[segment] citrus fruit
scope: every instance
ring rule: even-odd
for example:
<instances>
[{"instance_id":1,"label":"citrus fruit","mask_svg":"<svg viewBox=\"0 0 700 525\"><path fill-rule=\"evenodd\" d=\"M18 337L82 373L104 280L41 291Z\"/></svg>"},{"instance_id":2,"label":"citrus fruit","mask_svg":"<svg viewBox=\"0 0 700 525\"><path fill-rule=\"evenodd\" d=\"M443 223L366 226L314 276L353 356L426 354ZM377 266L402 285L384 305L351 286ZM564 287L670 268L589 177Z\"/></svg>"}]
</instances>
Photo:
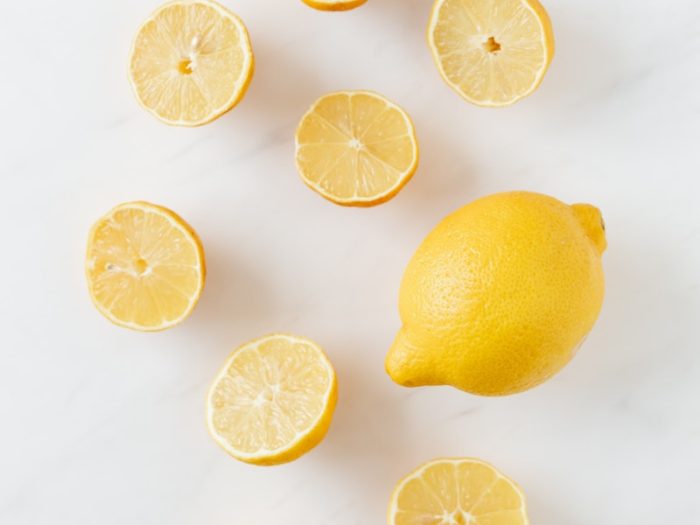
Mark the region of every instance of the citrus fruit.
<instances>
[{"instance_id":1,"label":"citrus fruit","mask_svg":"<svg viewBox=\"0 0 700 525\"><path fill-rule=\"evenodd\" d=\"M144 331L156 331L175 326L189 315L199 300L205 282L205 260L202 245L194 230L179 216L164 207L144 202L131 202L117 206L95 223L89 234L86 262L86 272L89 291L95 305L102 314L117 325Z\"/></svg>"},{"instance_id":2,"label":"citrus fruit","mask_svg":"<svg viewBox=\"0 0 700 525\"><path fill-rule=\"evenodd\" d=\"M353 9L360 6L368 0L303 0L308 6L325 11L343 11Z\"/></svg>"},{"instance_id":3,"label":"citrus fruit","mask_svg":"<svg viewBox=\"0 0 700 525\"><path fill-rule=\"evenodd\" d=\"M450 385L472 393L484 395L505 395L525 390L544 382L569 362L597 319L604 297L604 279L601 256L606 247L603 222L598 208L585 204L567 205L551 197L529 192L508 192L481 198L449 215L425 239L408 265L401 284L399 306L403 324L387 356L386 368L393 380L404 386Z\"/></svg>"},{"instance_id":4,"label":"citrus fruit","mask_svg":"<svg viewBox=\"0 0 700 525\"><path fill-rule=\"evenodd\" d=\"M414 174L418 163L418 147L413 124L409 117L400 107L377 94L364 91L346 91L328 94L316 101L302 119L296 133L296 164L303 181L322 196L337 204L348 206L370 206L379 204L394 197Z\"/></svg>"},{"instance_id":5,"label":"citrus fruit","mask_svg":"<svg viewBox=\"0 0 700 525\"><path fill-rule=\"evenodd\" d=\"M527 525L529 521L527 516L525 497L520 487L489 464L481 460L469 458L455 458L451 459L436 459L423 465L400 481L393 493L389 507L388 525Z\"/></svg>"},{"instance_id":6,"label":"citrus fruit","mask_svg":"<svg viewBox=\"0 0 700 525\"><path fill-rule=\"evenodd\" d=\"M207 401L207 422L210 433L218 444L233 457L242 461L260 465L273 465L292 461L314 448L325 436L329 428L337 400L337 381L333 367L320 347L308 339L291 335L273 334L243 345L231 354L211 386Z\"/></svg>"},{"instance_id":7,"label":"citrus fruit","mask_svg":"<svg viewBox=\"0 0 700 525\"><path fill-rule=\"evenodd\" d=\"M252 78L254 63L253 54L247 30L240 18L223 6L211 0L176 0L160 7L140 28L134 40L130 57L129 78L137 98L142 106L162 121L170 125L196 126L208 123L234 107L242 98Z\"/></svg>"},{"instance_id":8,"label":"citrus fruit","mask_svg":"<svg viewBox=\"0 0 700 525\"><path fill-rule=\"evenodd\" d=\"M552 59L554 51L554 38L550 20L543 6L536 0L435 0L428 30L428 43L441 75L448 85L469 102L482 106L507 106L531 94L541 83Z\"/></svg>"}]
</instances>

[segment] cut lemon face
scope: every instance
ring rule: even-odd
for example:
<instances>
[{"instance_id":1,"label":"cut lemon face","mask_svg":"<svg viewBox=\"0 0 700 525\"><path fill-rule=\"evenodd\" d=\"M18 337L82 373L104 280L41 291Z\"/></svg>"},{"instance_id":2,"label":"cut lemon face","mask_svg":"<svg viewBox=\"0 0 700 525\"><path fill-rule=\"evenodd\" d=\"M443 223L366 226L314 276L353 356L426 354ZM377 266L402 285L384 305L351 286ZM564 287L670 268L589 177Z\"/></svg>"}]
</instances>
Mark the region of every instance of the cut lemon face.
<instances>
[{"instance_id":1,"label":"cut lemon face","mask_svg":"<svg viewBox=\"0 0 700 525\"><path fill-rule=\"evenodd\" d=\"M302 0L308 5L314 8L325 11L341 11L350 10L360 6L368 0Z\"/></svg>"},{"instance_id":2,"label":"cut lemon face","mask_svg":"<svg viewBox=\"0 0 700 525\"><path fill-rule=\"evenodd\" d=\"M348 91L328 94L320 98L303 117L296 132L296 164L303 181L322 196L337 204L348 206L371 206L387 201L397 194L413 175L418 165L418 146L413 123L409 117L400 107L377 94L361 91Z\"/></svg>"},{"instance_id":3,"label":"cut lemon face","mask_svg":"<svg viewBox=\"0 0 700 525\"><path fill-rule=\"evenodd\" d=\"M296 459L316 446L325 436L330 425L337 399L337 382L334 369L320 347L308 339L291 335L275 334L245 344L232 353L215 379L209 391L207 402L207 425L212 436L223 449L236 459L257 465L276 465Z\"/></svg>"},{"instance_id":4,"label":"cut lemon face","mask_svg":"<svg viewBox=\"0 0 700 525\"><path fill-rule=\"evenodd\" d=\"M428 29L428 42L441 75L448 85L469 102L482 106L507 106L529 95L538 87L545 75L554 53L554 39L550 20L545 10L537 0L436 0L433 9Z\"/></svg>"},{"instance_id":5,"label":"cut lemon face","mask_svg":"<svg viewBox=\"0 0 700 525\"><path fill-rule=\"evenodd\" d=\"M119 205L95 223L89 234L86 263L86 270L89 292L94 303L102 314L117 325L143 331L156 331L172 327L186 318L195 307L203 290L205 278L205 261L202 245L194 230L181 218L166 208L144 202L133 202Z\"/></svg>"},{"instance_id":6,"label":"cut lemon face","mask_svg":"<svg viewBox=\"0 0 700 525\"><path fill-rule=\"evenodd\" d=\"M524 494L516 484L487 463L477 459L460 458L456 459L437 459L425 464L401 480L393 493L389 508L388 525L528 525L528 521Z\"/></svg>"},{"instance_id":7,"label":"cut lemon face","mask_svg":"<svg viewBox=\"0 0 700 525\"><path fill-rule=\"evenodd\" d=\"M234 107L242 98L252 78L254 63L253 54L247 30L241 19L221 5L210 0L176 0L159 8L139 29L132 46L129 71L130 82L141 105L162 121L172 125L196 126L208 123Z\"/></svg>"}]
</instances>

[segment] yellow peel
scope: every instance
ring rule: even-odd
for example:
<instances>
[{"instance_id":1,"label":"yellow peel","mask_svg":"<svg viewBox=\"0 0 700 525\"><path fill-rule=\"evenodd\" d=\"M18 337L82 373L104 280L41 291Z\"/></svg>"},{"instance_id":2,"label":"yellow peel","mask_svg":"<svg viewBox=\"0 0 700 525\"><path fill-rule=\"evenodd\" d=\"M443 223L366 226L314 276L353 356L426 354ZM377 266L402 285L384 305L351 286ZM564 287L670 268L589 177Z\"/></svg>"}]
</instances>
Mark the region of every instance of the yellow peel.
<instances>
[{"instance_id":1,"label":"yellow peel","mask_svg":"<svg viewBox=\"0 0 700 525\"><path fill-rule=\"evenodd\" d=\"M324 11L344 11L356 8L364 4L368 0L303 0L305 4L316 9Z\"/></svg>"}]
</instances>

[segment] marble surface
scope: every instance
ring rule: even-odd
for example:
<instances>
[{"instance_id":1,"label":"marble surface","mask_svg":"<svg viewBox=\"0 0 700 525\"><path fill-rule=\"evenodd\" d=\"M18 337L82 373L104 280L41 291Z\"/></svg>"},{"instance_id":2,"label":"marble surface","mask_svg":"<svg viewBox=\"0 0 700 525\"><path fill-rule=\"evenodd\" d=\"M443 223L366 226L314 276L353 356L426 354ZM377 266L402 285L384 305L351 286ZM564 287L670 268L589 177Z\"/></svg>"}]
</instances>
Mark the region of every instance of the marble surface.
<instances>
[{"instance_id":1,"label":"marble surface","mask_svg":"<svg viewBox=\"0 0 700 525\"><path fill-rule=\"evenodd\" d=\"M419 463L437 456L466 455L487 459L520 482L528 495L534 525L647 525L697 523L697 494L700 489L700 236L698 140L700 136L700 6L697 2L575 0L546 2L555 28L558 55L538 93L508 110L482 110L463 102L441 82L423 40L430 0L371 0L357 11L341 14L316 13L297 0L225 0L249 25L257 58L257 72L248 95L236 110L202 129L165 127L136 105L125 76L127 53L135 29L157 2L137 0L115 2L37 0L4 2L1 11L0 154L3 291L0 295L0 524L120 524L363 525L383 523L390 490L399 478ZM510 189L540 190L570 202L589 201L602 207L608 225L607 298L600 320L574 362L548 384L522 395L499 399L473 397L448 388L408 390L394 385L383 371L383 357L399 325L396 302L401 273L416 245L443 215L480 195ZM203 411L206 386L231 349L252 338L279 329L307 335L324 345L340 374L340 401L328 439L298 462L277 468L254 468L229 459L206 434ZM144 335L112 327L89 303L83 275L83 254L89 225L114 204L141 198L173 207L197 228L206 246L210 271L207 288L193 316L176 330ZM308 105L326 91L357 88L377 90L407 108L417 124L423 159L416 177L394 201L373 210L335 208L306 188L297 177L293 162L293 130Z\"/></svg>"}]
</instances>

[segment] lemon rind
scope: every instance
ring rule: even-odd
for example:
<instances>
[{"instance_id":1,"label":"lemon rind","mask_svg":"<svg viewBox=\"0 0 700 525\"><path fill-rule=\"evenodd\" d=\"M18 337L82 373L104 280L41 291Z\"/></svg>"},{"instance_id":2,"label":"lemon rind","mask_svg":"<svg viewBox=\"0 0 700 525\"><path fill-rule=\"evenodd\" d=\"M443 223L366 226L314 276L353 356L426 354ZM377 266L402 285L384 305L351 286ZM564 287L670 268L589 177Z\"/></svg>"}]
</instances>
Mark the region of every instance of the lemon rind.
<instances>
[{"instance_id":1,"label":"lemon rind","mask_svg":"<svg viewBox=\"0 0 700 525\"><path fill-rule=\"evenodd\" d=\"M348 11L359 7L368 1L366 0L338 0L329 2L321 0L301 0L308 6L321 11L330 12Z\"/></svg>"}]
</instances>

